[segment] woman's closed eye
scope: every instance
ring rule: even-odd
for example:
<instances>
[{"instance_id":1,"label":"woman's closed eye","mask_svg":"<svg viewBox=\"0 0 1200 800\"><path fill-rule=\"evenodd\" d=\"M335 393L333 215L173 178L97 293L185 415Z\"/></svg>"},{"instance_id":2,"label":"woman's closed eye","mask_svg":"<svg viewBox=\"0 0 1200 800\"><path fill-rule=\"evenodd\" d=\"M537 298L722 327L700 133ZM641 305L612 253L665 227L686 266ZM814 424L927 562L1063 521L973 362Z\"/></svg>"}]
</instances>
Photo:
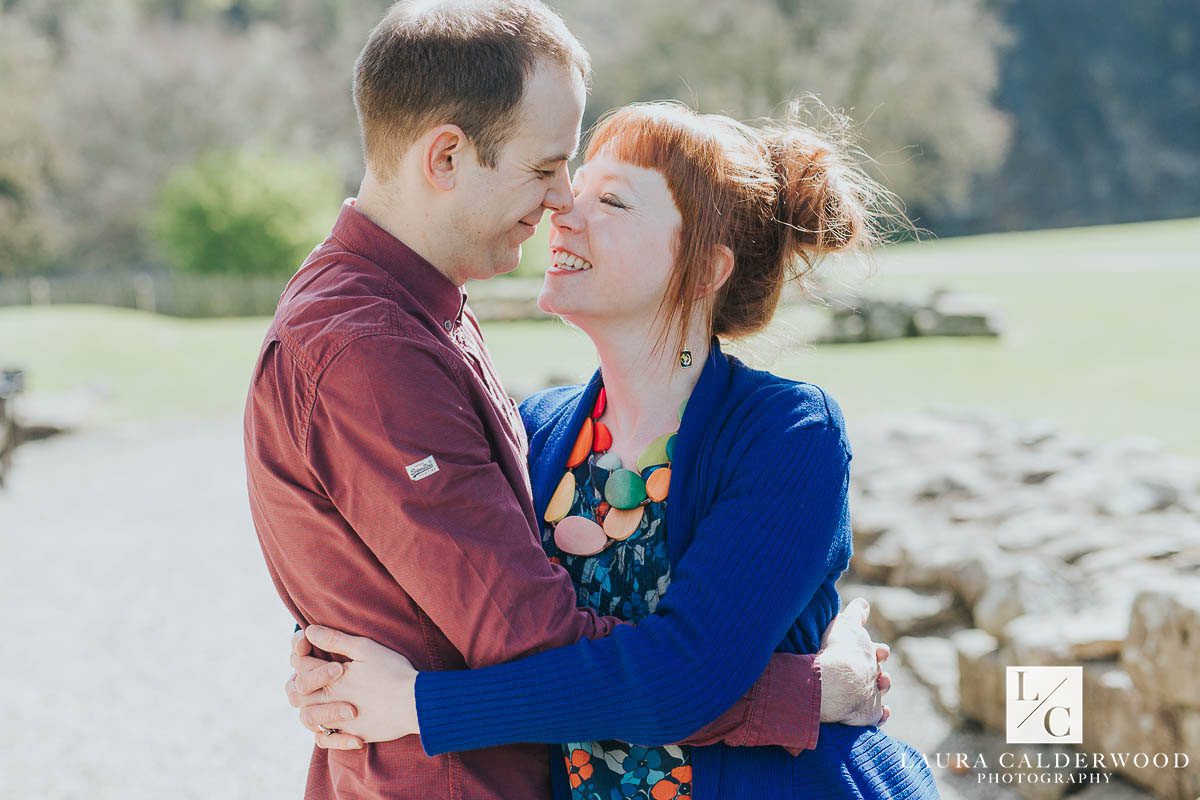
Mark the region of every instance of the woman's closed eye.
<instances>
[{"instance_id":1,"label":"woman's closed eye","mask_svg":"<svg viewBox=\"0 0 1200 800\"><path fill-rule=\"evenodd\" d=\"M613 194L605 194L600 197L600 203L602 203L616 208L625 209L629 207Z\"/></svg>"}]
</instances>

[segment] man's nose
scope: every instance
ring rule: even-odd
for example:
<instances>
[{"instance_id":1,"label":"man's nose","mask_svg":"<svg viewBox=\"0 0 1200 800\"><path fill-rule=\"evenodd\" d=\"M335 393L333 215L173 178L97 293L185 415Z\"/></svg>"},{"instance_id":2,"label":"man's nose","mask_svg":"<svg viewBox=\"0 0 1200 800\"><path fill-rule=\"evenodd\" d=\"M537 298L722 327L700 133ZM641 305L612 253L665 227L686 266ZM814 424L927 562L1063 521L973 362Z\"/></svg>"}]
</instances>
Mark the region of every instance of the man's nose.
<instances>
[{"instance_id":1,"label":"man's nose","mask_svg":"<svg viewBox=\"0 0 1200 800\"><path fill-rule=\"evenodd\" d=\"M556 214L568 213L574 208L574 199L568 171L564 164L556 174L546 194L543 205Z\"/></svg>"}]
</instances>

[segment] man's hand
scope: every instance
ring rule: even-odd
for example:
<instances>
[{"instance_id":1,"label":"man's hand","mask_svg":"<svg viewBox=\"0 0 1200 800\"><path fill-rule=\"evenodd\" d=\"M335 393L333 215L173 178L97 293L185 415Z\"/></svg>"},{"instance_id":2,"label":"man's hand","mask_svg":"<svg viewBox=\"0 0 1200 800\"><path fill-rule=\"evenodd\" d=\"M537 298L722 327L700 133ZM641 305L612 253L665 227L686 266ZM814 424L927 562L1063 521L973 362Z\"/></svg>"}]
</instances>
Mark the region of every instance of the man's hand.
<instances>
[{"instance_id":1,"label":"man's hand","mask_svg":"<svg viewBox=\"0 0 1200 800\"><path fill-rule=\"evenodd\" d=\"M328 749L358 749L365 742L388 741L419 732L415 703L415 682L417 673L407 658L367 638L352 636L323 626L311 626L293 638L291 661L296 673L285 686L290 704L300 709L300 722L316 735L316 745ZM349 656L353 660L345 663L331 662L312 657L310 643L328 652Z\"/></svg>"},{"instance_id":2,"label":"man's hand","mask_svg":"<svg viewBox=\"0 0 1200 800\"><path fill-rule=\"evenodd\" d=\"M294 707L301 708L301 702L307 697L301 693L296 682L301 674L305 675L305 685L327 685L339 679L344 671L341 662L333 662L312 656L312 647L303 631L296 631L292 638L290 661L294 671L285 684L285 690L289 703ZM362 739L339 731L338 726L357 716L357 710L349 703L337 702L329 704L310 706L301 710L300 723L316 735L316 744L327 749L360 749L363 744Z\"/></svg>"},{"instance_id":3,"label":"man's hand","mask_svg":"<svg viewBox=\"0 0 1200 800\"><path fill-rule=\"evenodd\" d=\"M891 653L888 645L873 642L864 626L870 611L868 602L860 597L852 601L830 624L823 634L821 648L816 657L821 677L821 722L833 722L859 726L882 725L890 715L890 709L882 703L882 697L891 687L890 677L881 666Z\"/></svg>"}]
</instances>

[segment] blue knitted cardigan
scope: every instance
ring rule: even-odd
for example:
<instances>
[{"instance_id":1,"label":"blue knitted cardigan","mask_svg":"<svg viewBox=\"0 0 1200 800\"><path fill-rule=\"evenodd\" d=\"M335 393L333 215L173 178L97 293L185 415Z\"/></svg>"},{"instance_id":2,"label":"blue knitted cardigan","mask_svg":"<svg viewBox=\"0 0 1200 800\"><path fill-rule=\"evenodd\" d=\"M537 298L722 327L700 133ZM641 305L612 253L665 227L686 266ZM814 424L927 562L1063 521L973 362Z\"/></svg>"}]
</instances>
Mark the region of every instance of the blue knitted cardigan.
<instances>
[{"instance_id":1,"label":"blue knitted cardigan","mask_svg":"<svg viewBox=\"0 0 1200 800\"><path fill-rule=\"evenodd\" d=\"M429 755L518 742L554 743L614 739L652 746L680 741L720 715L749 689L766 667L772 652L817 653L823 630L840 609L835 583L851 559L848 493L850 450L839 405L818 387L754 370L722 352L715 339L679 429L666 512L672 582L654 614L636 626L620 626L604 640L587 640L505 664L474 670L420 673L415 689L423 747ZM703 800L741 800L745 798L937 798L932 774L915 750L875 728L822 724L817 747L794 758L780 747L693 747L694 796ZM601 385L598 372L586 387L557 387L533 395L520 408L530 438L530 467L535 506L540 517L563 471L566 457ZM551 763L555 799L570 799L561 753L555 747Z\"/></svg>"}]
</instances>

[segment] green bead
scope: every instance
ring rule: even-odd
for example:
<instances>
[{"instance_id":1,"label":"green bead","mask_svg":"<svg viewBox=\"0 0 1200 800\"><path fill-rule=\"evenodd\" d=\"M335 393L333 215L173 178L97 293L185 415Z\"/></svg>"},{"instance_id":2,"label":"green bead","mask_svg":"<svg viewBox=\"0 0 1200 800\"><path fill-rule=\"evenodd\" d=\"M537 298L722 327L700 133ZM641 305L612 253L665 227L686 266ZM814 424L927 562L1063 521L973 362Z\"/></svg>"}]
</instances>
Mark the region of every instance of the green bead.
<instances>
[{"instance_id":1,"label":"green bead","mask_svg":"<svg viewBox=\"0 0 1200 800\"><path fill-rule=\"evenodd\" d=\"M672 434L667 441L665 447L665 451L669 462L673 463L675 458L674 454L677 440L677 434Z\"/></svg>"},{"instance_id":2,"label":"green bead","mask_svg":"<svg viewBox=\"0 0 1200 800\"><path fill-rule=\"evenodd\" d=\"M646 498L646 485L641 476L634 472L626 469L620 469L613 472L608 478L604 491L605 499L613 508L630 509L642 503Z\"/></svg>"},{"instance_id":3,"label":"green bead","mask_svg":"<svg viewBox=\"0 0 1200 800\"><path fill-rule=\"evenodd\" d=\"M661 436L649 444L638 457L636 465L638 471L644 470L648 467L668 463L670 460L667 454L666 447L668 440L675 434L671 433Z\"/></svg>"}]
</instances>

